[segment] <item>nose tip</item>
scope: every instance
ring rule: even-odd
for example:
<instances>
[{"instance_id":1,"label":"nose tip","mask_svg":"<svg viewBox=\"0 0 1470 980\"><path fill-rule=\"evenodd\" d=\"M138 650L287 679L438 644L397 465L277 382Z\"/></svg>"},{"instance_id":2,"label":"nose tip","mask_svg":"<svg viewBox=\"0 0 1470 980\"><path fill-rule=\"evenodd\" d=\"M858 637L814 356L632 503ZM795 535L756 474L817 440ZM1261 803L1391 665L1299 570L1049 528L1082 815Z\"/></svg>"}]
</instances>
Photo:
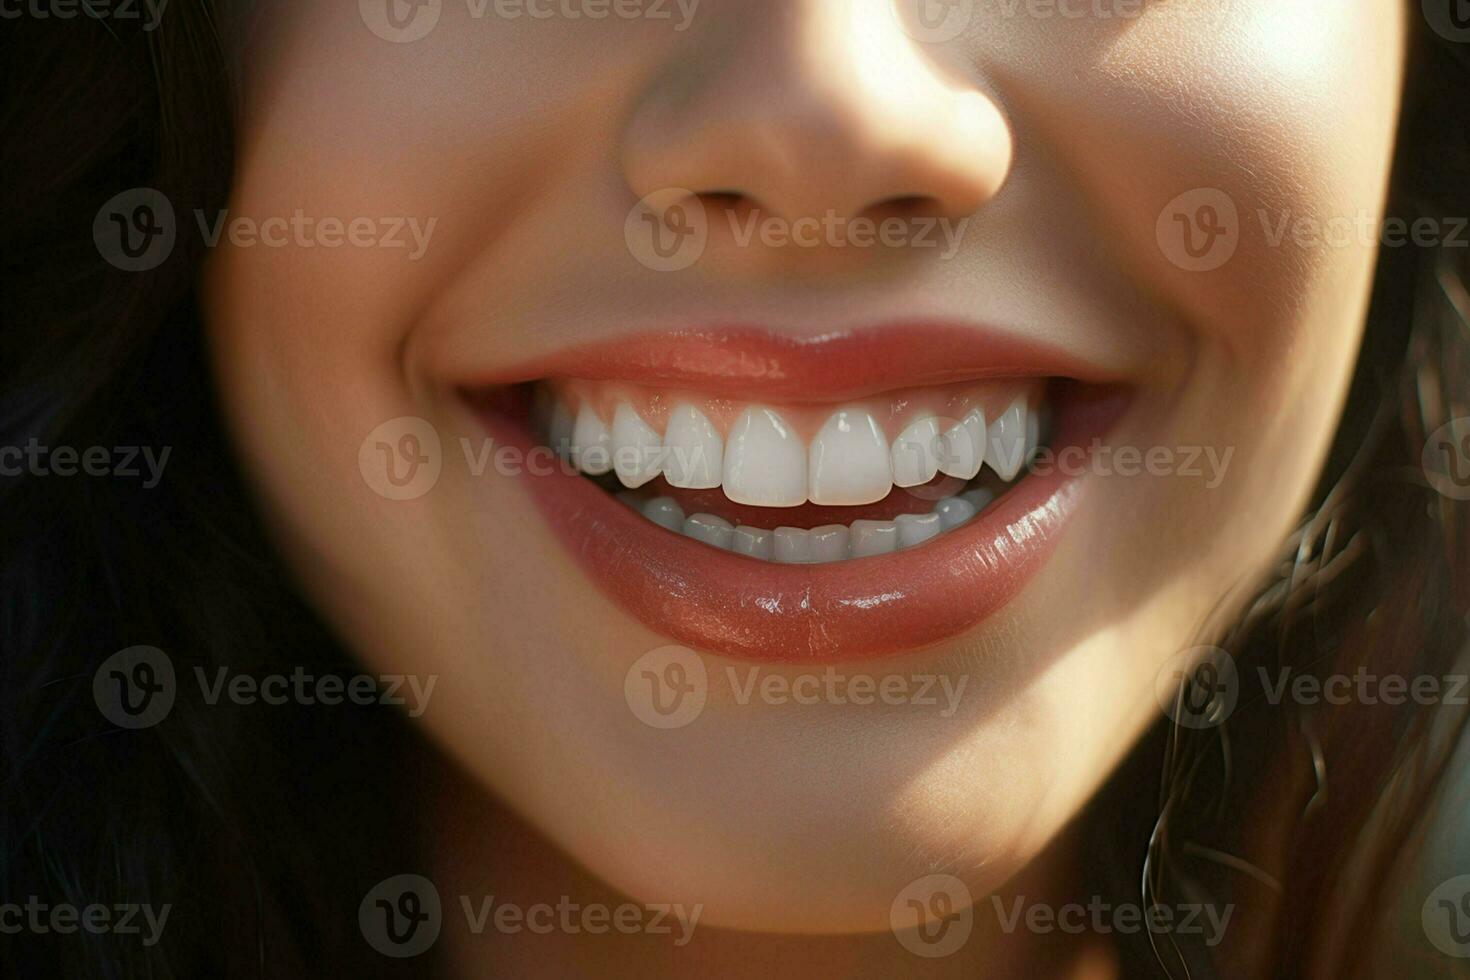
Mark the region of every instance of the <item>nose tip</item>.
<instances>
[{"instance_id":1,"label":"nose tip","mask_svg":"<svg viewBox=\"0 0 1470 980\"><path fill-rule=\"evenodd\" d=\"M641 97L624 131L622 164L628 185L639 198L673 186L728 203L735 200L790 218L836 213L847 218L897 205L953 218L973 213L998 192L1009 170L1013 151L1011 131L998 105L985 92L941 75L890 16L848 13L833 19L831 0L790 0L784 18L749 9L737 29L696 39Z\"/></svg>"}]
</instances>

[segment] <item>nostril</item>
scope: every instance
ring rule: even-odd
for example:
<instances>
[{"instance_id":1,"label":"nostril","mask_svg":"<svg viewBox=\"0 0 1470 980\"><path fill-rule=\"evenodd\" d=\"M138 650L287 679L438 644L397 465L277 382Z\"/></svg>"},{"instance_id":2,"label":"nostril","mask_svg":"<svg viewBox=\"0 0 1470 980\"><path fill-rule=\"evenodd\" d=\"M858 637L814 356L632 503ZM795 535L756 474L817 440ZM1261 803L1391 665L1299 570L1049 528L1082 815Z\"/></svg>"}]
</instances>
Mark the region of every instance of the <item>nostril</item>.
<instances>
[{"instance_id":1,"label":"nostril","mask_svg":"<svg viewBox=\"0 0 1470 980\"><path fill-rule=\"evenodd\" d=\"M738 191L708 191L695 194L710 215L718 214L734 218L747 218L750 213L760 211L762 206L752 195Z\"/></svg>"},{"instance_id":2,"label":"nostril","mask_svg":"<svg viewBox=\"0 0 1470 980\"><path fill-rule=\"evenodd\" d=\"M733 209L738 207L747 200L747 195L739 191L727 190L711 190L713 191L698 192L697 196L709 207L717 209Z\"/></svg>"},{"instance_id":3,"label":"nostril","mask_svg":"<svg viewBox=\"0 0 1470 980\"><path fill-rule=\"evenodd\" d=\"M946 210L943 204L938 198L928 195L911 194L887 197L868 206L862 210L861 216L876 221L897 217L905 219L932 216L936 217L943 216Z\"/></svg>"},{"instance_id":4,"label":"nostril","mask_svg":"<svg viewBox=\"0 0 1470 980\"><path fill-rule=\"evenodd\" d=\"M695 200L703 207L708 218L722 222L730 222L732 227L749 221L754 216L767 213L762 203L752 195L741 191L721 190L695 192Z\"/></svg>"}]
</instances>

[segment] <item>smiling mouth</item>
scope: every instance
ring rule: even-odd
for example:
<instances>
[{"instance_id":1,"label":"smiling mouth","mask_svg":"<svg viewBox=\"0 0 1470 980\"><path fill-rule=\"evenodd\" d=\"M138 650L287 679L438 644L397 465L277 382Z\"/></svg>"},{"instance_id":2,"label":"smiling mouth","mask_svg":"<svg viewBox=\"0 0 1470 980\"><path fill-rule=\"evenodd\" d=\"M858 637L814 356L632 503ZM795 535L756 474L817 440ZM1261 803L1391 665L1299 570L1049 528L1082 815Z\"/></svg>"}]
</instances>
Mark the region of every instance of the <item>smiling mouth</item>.
<instances>
[{"instance_id":1,"label":"smiling mouth","mask_svg":"<svg viewBox=\"0 0 1470 980\"><path fill-rule=\"evenodd\" d=\"M792 340L753 330L663 334L573 351L495 378L460 386L467 402L499 443L557 453L566 465L544 476L522 475L536 505L565 547L600 589L658 633L698 648L748 659L833 662L889 655L934 644L969 629L1007 603L1042 565L1077 504L1080 479L1027 466L1039 453L1096 438L1115 420L1128 399L1119 384L1084 376L1058 353L997 344L966 328L911 327Z\"/></svg>"},{"instance_id":2,"label":"smiling mouth","mask_svg":"<svg viewBox=\"0 0 1470 980\"><path fill-rule=\"evenodd\" d=\"M870 557L918 546L969 521L1010 488L1041 444L1046 410L1043 379L1026 379L933 386L893 392L836 407L754 404L612 382L556 381L536 385L534 431L564 460L654 524L716 548L759 559L791 564L822 563Z\"/></svg>"}]
</instances>

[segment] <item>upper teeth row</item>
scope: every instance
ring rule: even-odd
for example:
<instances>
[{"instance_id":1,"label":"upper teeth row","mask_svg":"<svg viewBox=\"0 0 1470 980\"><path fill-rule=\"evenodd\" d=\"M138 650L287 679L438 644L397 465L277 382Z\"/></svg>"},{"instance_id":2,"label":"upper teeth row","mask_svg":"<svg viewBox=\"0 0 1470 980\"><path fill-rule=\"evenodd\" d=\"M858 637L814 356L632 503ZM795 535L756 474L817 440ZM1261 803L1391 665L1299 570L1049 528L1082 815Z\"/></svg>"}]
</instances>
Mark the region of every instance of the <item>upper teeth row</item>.
<instances>
[{"instance_id":1,"label":"upper teeth row","mask_svg":"<svg viewBox=\"0 0 1470 980\"><path fill-rule=\"evenodd\" d=\"M747 407L723 439L703 411L686 402L674 405L662 436L646 423L628 402L618 402L609 426L585 400L574 417L560 402L554 407L549 425L551 446L567 455L582 472L596 476L614 470L625 487L637 488L662 474L674 488L721 489L735 503L773 507L796 506L808 501L823 505L861 505L884 499L894 486L909 487L927 483L940 473L966 480L975 478L982 465L988 465L1004 480L1010 481L1035 449L1039 438L1039 418L1024 396L1018 396L990 422L977 406L956 423L929 415L916 418L890 443L876 417L861 406L834 410L808 447L777 410L760 406Z\"/></svg>"}]
</instances>

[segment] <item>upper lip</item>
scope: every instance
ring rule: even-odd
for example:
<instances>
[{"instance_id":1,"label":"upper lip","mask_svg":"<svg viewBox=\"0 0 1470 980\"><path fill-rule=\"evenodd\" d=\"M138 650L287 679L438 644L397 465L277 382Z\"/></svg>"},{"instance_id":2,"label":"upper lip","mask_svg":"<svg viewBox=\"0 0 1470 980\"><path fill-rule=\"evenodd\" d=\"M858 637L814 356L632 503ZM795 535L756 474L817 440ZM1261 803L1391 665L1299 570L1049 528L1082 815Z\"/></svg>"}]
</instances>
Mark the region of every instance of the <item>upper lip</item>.
<instances>
[{"instance_id":1,"label":"upper lip","mask_svg":"<svg viewBox=\"0 0 1470 980\"><path fill-rule=\"evenodd\" d=\"M701 327L644 333L570 347L508 367L477 372L460 383L466 390L554 377L625 381L655 387L689 389L716 396L789 403L840 401L903 388L988 378L1055 376L1100 383L1122 380L1114 373L1085 361L1062 349L1017 336L964 324L941 322L908 322L810 335L789 335L755 326Z\"/></svg>"}]
</instances>

